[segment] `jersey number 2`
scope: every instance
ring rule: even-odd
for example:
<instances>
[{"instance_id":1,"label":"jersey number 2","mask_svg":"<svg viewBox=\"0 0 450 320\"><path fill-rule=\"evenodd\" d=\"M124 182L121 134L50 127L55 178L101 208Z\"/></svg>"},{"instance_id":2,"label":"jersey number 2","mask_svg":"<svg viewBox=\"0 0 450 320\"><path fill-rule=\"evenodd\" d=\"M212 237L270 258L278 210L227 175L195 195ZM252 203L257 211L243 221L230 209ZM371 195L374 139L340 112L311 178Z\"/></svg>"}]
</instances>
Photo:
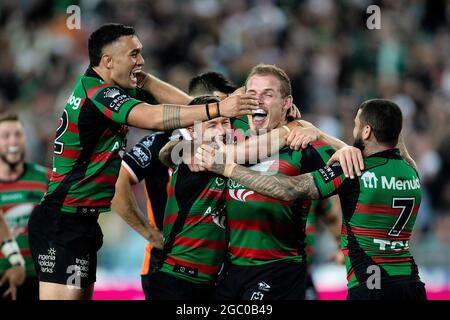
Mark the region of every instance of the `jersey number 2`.
<instances>
[{"instance_id":1,"label":"jersey number 2","mask_svg":"<svg viewBox=\"0 0 450 320\"><path fill-rule=\"evenodd\" d=\"M63 152L64 147L64 143L59 141L59 140L67 130L69 122L68 121L68 114L66 110L65 109L60 119L60 123L58 128L57 128L55 141L54 144L54 150L55 154L62 154Z\"/></svg>"},{"instance_id":2,"label":"jersey number 2","mask_svg":"<svg viewBox=\"0 0 450 320\"><path fill-rule=\"evenodd\" d=\"M398 237L406 225L410 218L413 210L415 202L415 198L393 198L392 203L392 208L402 209L400 214L394 225L388 234L389 236Z\"/></svg>"}]
</instances>

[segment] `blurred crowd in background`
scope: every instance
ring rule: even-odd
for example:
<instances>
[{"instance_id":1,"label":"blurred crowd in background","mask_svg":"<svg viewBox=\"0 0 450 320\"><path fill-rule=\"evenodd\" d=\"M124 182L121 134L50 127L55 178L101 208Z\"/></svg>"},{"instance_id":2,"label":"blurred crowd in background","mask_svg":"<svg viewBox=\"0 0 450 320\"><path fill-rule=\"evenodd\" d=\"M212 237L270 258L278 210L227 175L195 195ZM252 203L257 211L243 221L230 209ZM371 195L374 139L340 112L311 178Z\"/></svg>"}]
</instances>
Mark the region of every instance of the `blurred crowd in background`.
<instances>
[{"instance_id":1,"label":"blurred crowd in background","mask_svg":"<svg viewBox=\"0 0 450 320\"><path fill-rule=\"evenodd\" d=\"M291 79L294 99L304 118L348 143L352 143L353 120L356 108L363 100L378 97L391 99L398 103L404 114L404 135L407 147L418 164L424 194L411 247L420 266L450 266L450 2L445 0L407 0L377 1L355 0L336 1L330 0L153 0L149 1L137 0L118 1L106 0L55 1L35 0L1 0L0 8L0 111L18 110L26 124L28 143L28 159L50 166L57 121L79 74L84 72L88 65L87 40L90 33L104 23L117 22L134 26L144 47L145 70L186 91L190 78L207 70L220 71L238 85L242 85L250 69L257 63L275 64L286 70ZM104 229L106 242L113 248L121 243L128 250L127 254L136 253L138 261L127 261L139 267L143 247L133 245L141 240L116 220L104 227L116 229L113 237ZM66 21L69 16L66 11L71 4L81 7L81 29L68 30ZM366 10L369 5L378 5L381 10L381 29L369 30L366 25L369 15ZM133 131L128 147L141 135L146 132ZM113 264L118 262L106 255L106 262ZM117 249L109 249L117 257Z\"/></svg>"}]
</instances>

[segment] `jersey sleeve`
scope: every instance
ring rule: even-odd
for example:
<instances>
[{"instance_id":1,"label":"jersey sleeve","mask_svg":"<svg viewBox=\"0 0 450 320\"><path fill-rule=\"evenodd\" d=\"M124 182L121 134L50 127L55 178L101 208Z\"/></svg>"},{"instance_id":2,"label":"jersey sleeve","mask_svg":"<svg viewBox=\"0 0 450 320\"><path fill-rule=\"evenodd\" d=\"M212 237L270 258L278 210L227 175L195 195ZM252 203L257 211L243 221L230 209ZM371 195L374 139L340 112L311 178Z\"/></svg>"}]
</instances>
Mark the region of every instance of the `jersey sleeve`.
<instances>
[{"instance_id":1,"label":"jersey sleeve","mask_svg":"<svg viewBox=\"0 0 450 320\"><path fill-rule=\"evenodd\" d=\"M321 168L324 167L335 151L331 146L322 141L318 141L311 144L305 149L301 152L302 156L300 160L301 170L303 173L312 172Z\"/></svg>"},{"instance_id":2,"label":"jersey sleeve","mask_svg":"<svg viewBox=\"0 0 450 320\"><path fill-rule=\"evenodd\" d=\"M156 132L145 137L141 140L127 152L123 155L122 166L124 166L134 179L136 183L142 180L154 170L156 165L160 163L159 158L159 152L169 140L169 133L161 132Z\"/></svg>"},{"instance_id":3,"label":"jersey sleeve","mask_svg":"<svg viewBox=\"0 0 450 320\"><path fill-rule=\"evenodd\" d=\"M339 192L339 190L346 178L340 165L337 161L331 166L325 166L311 173L313 177L321 199L329 197Z\"/></svg>"},{"instance_id":4,"label":"jersey sleeve","mask_svg":"<svg viewBox=\"0 0 450 320\"><path fill-rule=\"evenodd\" d=\"M121 88L117 86L102 86L96 90L90 90L88 93L88 97L94 104L100 112L113 121L118 123L125 124L127 123L127 118L129 113L133 107L142 102L142 101L132 97L126 91Z\"/></svg>"}]
</instances>

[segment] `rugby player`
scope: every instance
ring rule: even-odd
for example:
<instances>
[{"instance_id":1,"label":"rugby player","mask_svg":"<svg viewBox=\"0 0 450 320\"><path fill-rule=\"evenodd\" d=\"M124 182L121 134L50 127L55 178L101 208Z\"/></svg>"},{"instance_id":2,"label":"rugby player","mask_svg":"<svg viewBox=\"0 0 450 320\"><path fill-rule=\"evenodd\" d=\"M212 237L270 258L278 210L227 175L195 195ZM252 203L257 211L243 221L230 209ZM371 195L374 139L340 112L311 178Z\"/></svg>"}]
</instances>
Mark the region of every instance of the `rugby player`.
<instances>
[{"instance_id":1,"label":"rugby player","mask_svg":"<svg viewBox=\"0 0 450 320\"><path fill-rule=\"evenodd\" d=\"M425 284L420 280L417 266L409 249L409 242L421 201L421 187L415 163L409 155L400 136L402 125L402 114L398 106L390 100L374 99L363 102L360 106L356 115L353 133L355 147L361 150L364 159L362 164L348 157L348 151L354 147L346 147L337 152L330 160L329 164L339 160L331 166L326 166L314 172L293 177L288 177L281 175L264 175L235 164L213 164L211 150L205 146L205 152L195 156L203 161L204 166L217 173L224 173L228 177L260 193L286 201L325 198L335 194L339 195L343 212L342 245L347 270L348 290L347 300L426 300ZM357 168L357 179L351 179L354 174L352 166Z\"/></svg>"},{"instance_id":2,"label":"rugby player","mask_svg":"<svg viewBox=\"0 0 450 320\"><path fill-rule=\"evenodd\" d=\"M97 221L99 213L109 211L121 162L119 152L122 148L128 125L147 129L170 130L191 125L195 122L221 117L233 117L251 113L257 103L253 98L245 95L237 95L212 104L185 106L191 99L188 95L142 71L144 60L142 56L142 46L133 28L117 24L107 24L92 33L88 43L90 64L85 74L80 76L62 114L56 134L54 147L53 170L46 195L39 206L34 210L29 222L30 248L40 281L40 299L91 299L96 276L97 252L101 246L103 236ZM139 98L149 93L160 102L173 104L149 105ZM148 240L161 247L161 234L153 228ZM40 266L49 261L53 262L44 267Z\"/></svg>"},{"instance_id":3,"label":"rugby player","mask_svg":"<svg viewBox=\"0 0 450 320\"><path fill-rule=\"evenodd\" d=\"M227 183L227 199L226 204L227 224L230 234L229 257L220 278L216 298L228 300L304 299L306 272L304 245L306 216L309 208L309 202L280 201L260 194L245 187L237 181L230 179ZM285 129L287 114L292 105L291 86L289 78L283 70L271 65L257 65L252 70L247 79L245 88L247 93L254 95L259 100L259 109L249 117L250 128L256 135L269 129L271 133L276 130L291 131ZM329 145L321 141L310 145L300 151L291 150L287 147L281 149L278 154L261 161L251 169L273 174L278 173L295 176L302 172L310 172L322 167L328 160L334 151Z\"/></svg>"},{"instance_id":4,"label":"rugby player","mask_svg":"<svg viewBox=\"0 0 450 320\"><path fill-rule=\"evenodd\" d=\"M0 116L0 299L37 300L39 296L38 281L31 257L28 240L28 221L33 208L39 203L47 188L49 170L35 163L25 162L25 155L26 145L24 128L17 114L9 113Z\"/></svg>"}]
</instances>

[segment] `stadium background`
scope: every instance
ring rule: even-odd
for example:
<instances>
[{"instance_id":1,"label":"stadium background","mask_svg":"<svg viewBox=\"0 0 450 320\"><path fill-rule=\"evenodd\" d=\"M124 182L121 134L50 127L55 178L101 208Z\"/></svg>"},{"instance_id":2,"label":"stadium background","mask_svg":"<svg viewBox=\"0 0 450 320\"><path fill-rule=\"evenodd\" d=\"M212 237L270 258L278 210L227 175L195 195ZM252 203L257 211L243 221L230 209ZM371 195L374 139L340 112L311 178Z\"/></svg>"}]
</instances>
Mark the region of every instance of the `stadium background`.
<instances>
[{"instance_id":1,"label":"stadium background","mask_svg":"<svg viewBox=\"0 0 450 320\"><path fill-rule=\"evenodd\" d=\"M144 46L145 70L186 91L189 78L209 69L221 72L240 85L251 67L260 62L275 64L285 69L292 80L294 101L302 112L303 118L313 122L327 132L350 142L355 108L363 100L375 97L389 98L397 102L405 113L404 133L407 146L419 166L424 195L411 246L431 298L450 298L450 125L450 2L445 0L379 1L353 0L340 1L324 0L259 0L183 0L121 1L99 0L87 1L1 0L0 8L0 111L18 110L26 124L28 144L27 159L49 166L57 121L78 75L87 67L87 37L95 29L105 22L118 22L135 26L139 37ZM106 242L100 253L96 298L130 299L141 298L139 274L145 242L114 214L105 214L101 219ZM343 298L345 294L345 270L327 261L327 257L334 249L331 237L323 231L318 241L315 277L322 299ZM366 8L373 3L381 8L381 30L368 30ZM81 29L69 30L66 24L68 18L67 7L74 4L81 8ZM128 148L143 134L145 130L133 130L129 137ZM144 193L140 186L136 190L144 209Z\"/></svg>"}]
</instances>

